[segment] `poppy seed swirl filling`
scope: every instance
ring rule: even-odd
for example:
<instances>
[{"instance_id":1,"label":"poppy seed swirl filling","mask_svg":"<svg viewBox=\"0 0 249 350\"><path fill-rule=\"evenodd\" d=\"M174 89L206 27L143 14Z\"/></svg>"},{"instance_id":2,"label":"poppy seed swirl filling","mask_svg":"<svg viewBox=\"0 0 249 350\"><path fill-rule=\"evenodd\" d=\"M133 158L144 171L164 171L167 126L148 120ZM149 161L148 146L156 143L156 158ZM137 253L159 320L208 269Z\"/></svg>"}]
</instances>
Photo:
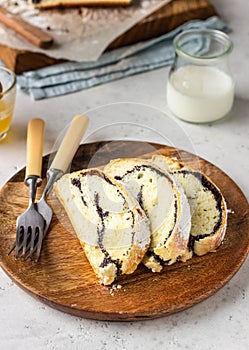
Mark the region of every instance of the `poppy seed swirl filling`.
<instances>
[{"instance_id":1,"label":"poppy seed swirl filling","mask_svg":"<svg viewBox=\"0 0 249 350\"><path fill-rule=\"evenodd\" d=\"M173 183L172 179L166 173L162 171L161 170L149 165L136 165L132 170L128 170L121 176L114 176L115 179L122 182L127 185L128 190L129 188L129 184L127 184L126 178L131 175L137 177L137 179L141 179L144 177L138 177L141 176L141 172L147 171L149 169L153 174L153 172L157 174L159 176L165 177L171 184ZM139 188L136 195L135 196L138 202L148 216L149 216L148 211L145 205L144 196L143 198L144 185L142 181L139 184ZM177 209L177 200L175 194L173 199L174 203L175 210L178 210ZM169 239L170 236L173 230L173 227L170 231L168 236L166 237L164 242L166 243L167 239ZM176 213L176 211L174 213L174 221L173 226L175 226L177 218ZM139 174L136 176L137 172Z\"/></svg>"},{"instance_id":2,"label":"poppy seed swirl filling","mask_svg":"<svg viewBox=\"0 0 249 350\"><path fill-rule=\"evenodd\" d=\"M98 245L101 250L105 256L105 257L102 262L99 266L101 268L106 267L107 265L112 263L116 265L117 269L117 275L121 274L122 265L122 261L118 259L115 260L111 258L110 254L108 252L104 247L103 243L103 239L105 231L105 225L104 218L108 216L110 212L106 211L103 211L103 210L99 203L99 194L95 192L94 199L97 211L98 214L102 222L98 225L97 229L98 237ZM132 238L131 243L132 241L131 246L132 246L134 239L134 231L132 231L131 234ZM134 229L134 215L133 218L132 226Z\"/></svg>"},{"instance_id":3,"label":"poppy seed swirl filling","mask_svg":"<svg viewBox=\"0 0 249 350\"><path fill-rule=\"evenodd\" d=\"M221 191L213 181L204 173L193 169L187 164L182 163L175 158L159 155L154 155L152 158L152 162L169 172L181 186L186 196L189 203L191 214L191 227L188 247L185 253L178 258L182 261L188 261L194 254L200 256L204 255L210 252L215 252L222 242L225 235L227 223L227 207L225 199Z\"/></svg>"},{"instance_id":4,"label":"poppy seed swirl filling","mask_svg":"<svg viewBox=\"0 0 249 350\"><path fill-rule=\"evenodd\" d=\"M222 204L222 195L215 185L208 180L204 175L199 172L192 171L188 170L182 170L171 173L182 183L184 181L179 179L182 177L186 179L190 176L195 177L200 183L203 187L203 191L207 193L208 192L213 195L213 200L215 203L216 213L215 217L210 218L216 222L212 225L211 229L207 232L197 233L201 229L192 229L190 235L189 243L188 245L190 250L193 250L194 248L195 241L200 241L200 240L213 235L219 230L222 224L223 215ZM198 211L197 205L192 205L192 221L195 222L195 210ZM199 189L194 196L187 196L190 202L196 200L198 196ZM207 213L208 216L208 211L206 208L202 208L203 214ZM189 185L185 185L186 191L188 186Z\"/></svg>"},{"instance_id":5,"label":"poppy seed swirl filling","mask_svg":"<svg viewBox=\"0 0 249 350\"><path fill-rule=\"evenodd\" d=\"M125 187L112 177L107 175L102 171L96 168L77 171L70 174L63 175L54 185L54 190L61 203L64 207L87 258L101 284L108 285L114 282L117 276L125 274L133 273L143 258L150 244L150 235L149 221L141 207Z\"/></svg>"},{"instance_id":6,"label":"poppy seed swirl filling","mask_svg":"<svg viewBox=\"0 0 249 350\"><path fill-rule=\"evenodd\" d=\"M174 263L180 255L184 253L187 247L190 229L190 211L186 196L169 173L161 169L151 162L147 160L132 158L112 160L103 170L109 175L112 176L127 188L127 189L136 199L142 207L150 222L151 236L151 243L149 249L145 255L143 262L146 266L154 271L160 271L164 265Z\"/></svg>"},{"instance_id":7,"label":"poppy seed swirl filling","mask_svg":"<svg viewBox=\"0 0 249 350\"><path fill-rule=\"evenodd\" d=\"M103 241L105 233L105 218L111 213L108 211L106 211L100 206L99 193L94 192L94 203L96 207L96 210L100 219L100 221L97 227L97 244L105 256L103 260L99 266L101 268L105 267L109 264L115 264L117 268L117 275L121 274L122 265L122 261L118 259L112 259L106 248L104 246ZM87 203L84 197L84 194L82 189L81 182L78 178L71 178L71 184L77 188L81 194L81 199L85 206L87 206ZM87 174L81 173L82 176L90 175L99 176L110 185L115 186L111 180L103 173L98 173L100 172L92 170ZM134 243L134 223L135 225L134 218L134 214L130 211L132 218L132 227L133 229L131 233L131 244L126 253ZM124 201L124 207L126 204L126 200L122 193L118 190L119 194L120 194Z\"/></svg>"}]
</instances>

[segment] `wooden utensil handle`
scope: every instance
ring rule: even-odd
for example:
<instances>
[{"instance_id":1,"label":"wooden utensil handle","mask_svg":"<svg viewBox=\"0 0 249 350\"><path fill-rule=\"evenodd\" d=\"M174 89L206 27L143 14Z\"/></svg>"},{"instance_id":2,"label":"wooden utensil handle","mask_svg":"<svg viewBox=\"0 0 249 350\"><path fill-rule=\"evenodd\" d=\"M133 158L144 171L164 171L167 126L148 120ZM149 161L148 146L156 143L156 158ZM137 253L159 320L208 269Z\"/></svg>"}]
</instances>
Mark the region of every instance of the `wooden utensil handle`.
<instances>
[{"instance_id":1,"label":"wooden utensil handle","mask_svg":"<svg viewBox=\"0 0 249 350\"><path fill-rule=\"evenodd\" d=\"M76 152L79 146L81 140L87 128L89 121L89 117L82 115L76 115L73 119L69 128L60 146L50 167L50 169L56 169L61 170L64 172L66 171Z\"/></svg>"},{"instance_id":2,"label":"wooden utensil handle","mask_svg":"<svg viewBox=\"0 0 249 350\"><path fill-rule=\"evenodd\" d=\"M33 44L38 47L43 48L48 48L53 42L53 38L49 35L40 29L41 28L36 27L25 21L19 16L10 12L4 8L5 7L0 6L0 21L10 28L12 29L24 37Z\"/></svg>"},{"instance_id":3,"label":"wooden utensil handle","mask_svg":"<svg viewBox=\"0 0 249 350\"><path fill-rule=\"evenodd\" d=\"M41 177L42 161L43 146L44 136L45 122L41 119L35 118L31 119L28 125L27 136L27 140L26 163L27 161L26 168L26 172L25 179L31 176L36 176Z\"/></svg>"}]
</instances>

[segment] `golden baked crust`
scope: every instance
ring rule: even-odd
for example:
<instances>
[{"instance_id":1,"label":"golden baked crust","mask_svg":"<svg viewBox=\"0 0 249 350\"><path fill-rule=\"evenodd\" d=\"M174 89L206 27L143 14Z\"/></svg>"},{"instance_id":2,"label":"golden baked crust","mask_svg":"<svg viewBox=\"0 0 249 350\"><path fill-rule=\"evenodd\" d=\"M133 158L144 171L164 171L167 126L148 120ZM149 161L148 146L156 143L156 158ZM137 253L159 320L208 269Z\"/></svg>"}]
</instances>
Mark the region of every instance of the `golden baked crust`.
<instances>
[{"instance_id":1,"label":"golden baked crust","mask_svg":"<svg viewBox=\"0 0 249 350\"><path fill-rule=\"evenodd\" d=\"M85 6L125 6L131 4L132 0L29 0L29 3L36 7L41 9L44 8L44 9L49 8L64 7Z\"/></svg>"}]
</instances>

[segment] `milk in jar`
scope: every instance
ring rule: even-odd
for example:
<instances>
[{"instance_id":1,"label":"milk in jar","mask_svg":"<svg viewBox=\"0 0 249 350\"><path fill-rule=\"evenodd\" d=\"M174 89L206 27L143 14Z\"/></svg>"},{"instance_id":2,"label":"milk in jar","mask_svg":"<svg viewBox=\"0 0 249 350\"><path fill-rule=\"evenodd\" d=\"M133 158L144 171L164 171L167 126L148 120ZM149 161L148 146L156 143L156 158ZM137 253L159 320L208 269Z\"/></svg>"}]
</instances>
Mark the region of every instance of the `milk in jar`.
<instances>
[{"instance_id":1,"label":"milk in jar","mask_svg":"<svg viewBox=\"0 0 249 350\"><path fill-rule=\"evenodd\" d=\"M233 48L232 43L228 35L221 31L210 29L192 29L181 32L177 35L173 42L175 57L169 73L167 85L167 100L168 106L173 115L185 121L197 124L214 122L228 115L233 106L234 94L234 82L230 71L230 67L228 58Z\"/></svg>"},{"instance_id":2,"label":"milk in jar","mask_svg":"<svg viewBox=\"0 0 249 350\"><path fill-rule=\"evenodd\" d=\"M227 115L232 108L234 96L234 84L231 76L222 71L217 68L208 66L187 65L180 68L171 75L168 81L167 88L167 100L170 110L179 118L189 122L205 123L215 121Z\"/></svg>"}]
</instances>

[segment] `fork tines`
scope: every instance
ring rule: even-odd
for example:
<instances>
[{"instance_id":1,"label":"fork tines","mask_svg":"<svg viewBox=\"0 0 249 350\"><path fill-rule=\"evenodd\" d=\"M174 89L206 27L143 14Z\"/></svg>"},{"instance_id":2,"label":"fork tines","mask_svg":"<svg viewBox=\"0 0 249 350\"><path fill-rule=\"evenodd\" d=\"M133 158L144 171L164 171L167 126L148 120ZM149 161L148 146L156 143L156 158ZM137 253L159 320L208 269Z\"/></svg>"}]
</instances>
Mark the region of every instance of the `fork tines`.
<instances>
[{"instance_id":1,"label":"fork tines","mask_svg":"<svg viewBox=\"0 0 249 350\"><path fill-rule=\"evenodd\" d=\"M14 243L8 253L9 256L15 249L15 252L14 256L16 260L20 257L23 261L28 259L32 260L34 258L35 261L38 261L40 255L43 236L42 238L43 227L32 227L30 226L25 229L24 225L19 227L18 226L17 224L17 230L16 239Z\"/></svg>"}]
</instances>

